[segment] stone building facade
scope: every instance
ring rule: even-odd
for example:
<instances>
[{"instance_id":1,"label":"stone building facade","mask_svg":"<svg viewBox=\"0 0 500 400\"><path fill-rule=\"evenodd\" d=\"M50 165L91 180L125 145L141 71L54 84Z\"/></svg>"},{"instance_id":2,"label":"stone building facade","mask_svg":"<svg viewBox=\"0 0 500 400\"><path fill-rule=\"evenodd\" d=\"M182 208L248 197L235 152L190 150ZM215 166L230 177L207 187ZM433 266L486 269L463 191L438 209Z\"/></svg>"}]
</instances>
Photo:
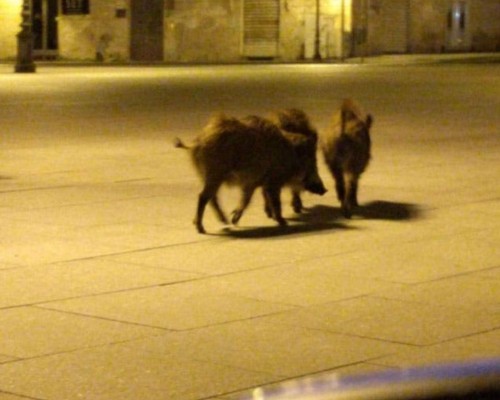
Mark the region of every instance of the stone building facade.
<instances>
[{"instance_id":1,"label":"stone building facade","mask_svg":"<svg viewBox=\"0 0 500 400\"><path fill-rule=\"evenodd\" d=\"M319 54L324 59L337 59L352 56L403 53L426 53L468 51L500 51L500 0L31 0L36 57L48 59L163 62L233 62L249 59L275 59L287 62L314 58ZM14 59L16 52L16 34L19 30L21 4L23 0L0 0L0 59Z\"/></svg>"},{"instance_id":2,"label":"stone building facade","mask_svg":"<svg viewBox=\"0 0 500 400\"><path fill-rule=\"evenodd\" d=\"M127 15L120 15L120 10L128 10L128 0L112 1L89 1L89 9L82 12L76 11L65 14L60 13L57 18L59 43L58 52L60 58L76 60L91 60L96 58L98 51L110 60L128 60L130 56L130 48L129 23Z\"/></svg>"},{"instance_id":3,"label":"stone building facade","mask_svg":"<svg viewBox=\"0 0 500 400\"><path fill-rule=\"evenodd\" d=\"M351 53L358 55L369 55L402 53L483 52L491 52L500 51L500 0L354 0L353 7L353 16L355 32L351 45Z\"/></svg>"},{"instance_id":4,"label":"stone building facade","mask_svg":"<svg viewBox=\"0 0 500 400\"><path fill-rule=\"evenodd\" d=\"M0 59L14 58L16 53L16 35L20 30L21 16L20 18L21 5L21 1L14 1L8 2L0 1Z\"/></svg>"}]
</instances>

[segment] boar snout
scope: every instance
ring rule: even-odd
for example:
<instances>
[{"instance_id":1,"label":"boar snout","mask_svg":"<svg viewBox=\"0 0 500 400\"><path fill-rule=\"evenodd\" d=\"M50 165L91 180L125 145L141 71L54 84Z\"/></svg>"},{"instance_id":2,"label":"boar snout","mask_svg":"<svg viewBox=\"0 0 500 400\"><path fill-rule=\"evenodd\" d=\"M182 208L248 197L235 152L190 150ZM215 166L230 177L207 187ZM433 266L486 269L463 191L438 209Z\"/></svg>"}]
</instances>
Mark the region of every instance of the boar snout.
<instances>
[{"instance_id":1,"label":"boar snout","mask_svg":"<svg viewBox=\"0 0 500 400\"><path fill-rule=\"evenodd\" d=\"M327 191L327 189L326 189L321 181L306 181L304 184L304 188L308 191L312 193L320 195L324 195Z\"/></svg>"},{"instance_id":2,"label":"boar snout","mask_svg":"<svg viewBox=\"0 0 500 400\"><path fill-rule=\"evenodd\" d=\"M303 188L308 191L315 194L320 195L326 194L327 190L324 185L322 180L319 175L317 170L315 167L315 161L312 170L305 174L302 183Z\"/></svg>"}]
</instances>

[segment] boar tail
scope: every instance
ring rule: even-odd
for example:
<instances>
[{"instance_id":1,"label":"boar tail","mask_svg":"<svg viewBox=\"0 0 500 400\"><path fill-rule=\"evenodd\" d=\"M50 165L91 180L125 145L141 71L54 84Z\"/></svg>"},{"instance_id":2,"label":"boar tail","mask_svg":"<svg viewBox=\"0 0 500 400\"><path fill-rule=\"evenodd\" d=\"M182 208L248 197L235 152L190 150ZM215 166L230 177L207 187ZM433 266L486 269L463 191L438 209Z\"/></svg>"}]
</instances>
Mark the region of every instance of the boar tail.
<instances>
[{"instance_id":1,"label":"boar tail","mask_svg":"<svg viewBox=\"0 0 500 400\"><path fill-rule=\"evenodd\" d=\"M184 144L180 138L176 137L174 140L174 146L177 148L188 149L192 148Z\"/></svg>"}]
</instances>

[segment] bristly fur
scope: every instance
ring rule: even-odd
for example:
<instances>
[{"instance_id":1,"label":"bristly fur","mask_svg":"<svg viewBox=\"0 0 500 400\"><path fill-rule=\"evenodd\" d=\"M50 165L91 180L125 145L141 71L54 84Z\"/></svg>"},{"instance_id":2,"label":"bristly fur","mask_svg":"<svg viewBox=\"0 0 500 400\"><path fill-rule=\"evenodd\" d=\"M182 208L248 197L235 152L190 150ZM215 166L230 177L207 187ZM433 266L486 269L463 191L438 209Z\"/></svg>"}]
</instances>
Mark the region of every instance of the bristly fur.
<instances>
[{"instance_id":1,"label":"bristly fur","mask_svg":"<svg viewBox=\"0 0 500 400\"><path fill-rule=\"evenodd\" d=\"M373 121L372 116L363 112L358 104L350 99L345 99L340 108L334 115L331 128L322 138L321 145L325 161L335 181L337 196L341 204L343 213L346 218L351 218L353 208L358 205L357 195L360 176L366 169L371 158L371 142L370 131Z\"/></svg>"},{"instance_id":2,"label":"bristly fur","mask_svg":"<svg viewBox=\"0 0 500 400\"><path fill-rule=\"evenodd\" d=\"M312 125L308 116L304 111L296 108L287 109L281 110L275 113L272 118L280 128L284 131L292 133L299 134L311 139L315 147L317 146L318 134L316 130ZM301 197L301 193L304 189L302 184L299 182L289 184L292 195L292 200L291 202L294 212L301 213L304 209ZM267 204L265 210L269 217L269 208Z\"/></svg>"},{"instance_id":3,"label":"bristly fur","mask_svg":"<svg viewBox=\"0 0 500 400\"><path fill-rule=\"evenodd\" d=\"M273 122L257 116L251 116L241 119L218 115L210 119L203 131L195 140L190 150L192 160L202 179L204 187L199 195L197 211L194 222L200 234L205 232L202 222L205 207L209 201L222 222L227 224L227 218L218 203L217 192L223 183L232 183L241 187L242 193L240 204L233 213L232 222L237 223L248 205L255 189L261 186L272 209L272 216L281 226L287 223L282 217L279 195L282 186L300 177L312 175L311 171L304 172L304 168L310 168L311 162L305 161L309 157L314 157L315 166L315 154L308 152L310 140L297 134L300 140L293 139L284 134ZM189 148L178 139L176 147Z\"/></svg>"},{"instance_id":4,"label":"bristly fur","mask_svg":"<svg viewBox=\"0 0 500 400\"><path fill-rule=\"evenodd\" d=\"M294 108L279 111L276 113L277 123L280 128L286 131L294 133L298 133L307 136L317 136L317 132L311 124L309 118L304 111Z\"/></svg>"}]
</instances>

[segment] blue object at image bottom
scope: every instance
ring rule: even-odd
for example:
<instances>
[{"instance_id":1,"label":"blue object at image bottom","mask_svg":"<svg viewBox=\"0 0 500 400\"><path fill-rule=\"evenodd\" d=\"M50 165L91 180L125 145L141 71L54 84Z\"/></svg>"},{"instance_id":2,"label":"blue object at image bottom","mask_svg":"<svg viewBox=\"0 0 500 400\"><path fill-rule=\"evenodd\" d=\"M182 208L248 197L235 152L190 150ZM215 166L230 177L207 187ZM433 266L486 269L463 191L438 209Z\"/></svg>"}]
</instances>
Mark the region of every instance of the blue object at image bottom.
<instances>
[{"instance_id":1,"label":"blue object at image bottom","mask_svg":"<svg viewBox=\"0 0 500 400\"><path fill-rule=\"evenodd\" d=\"M326 374L318 377L304 378L286 382L267 388L256 388L251 395L243 400L500 400L500 358L494 359L484 359L458 363L436 364L400 369L394 369L375 373L352 375Z\"/></svg>"}]
</instances>

